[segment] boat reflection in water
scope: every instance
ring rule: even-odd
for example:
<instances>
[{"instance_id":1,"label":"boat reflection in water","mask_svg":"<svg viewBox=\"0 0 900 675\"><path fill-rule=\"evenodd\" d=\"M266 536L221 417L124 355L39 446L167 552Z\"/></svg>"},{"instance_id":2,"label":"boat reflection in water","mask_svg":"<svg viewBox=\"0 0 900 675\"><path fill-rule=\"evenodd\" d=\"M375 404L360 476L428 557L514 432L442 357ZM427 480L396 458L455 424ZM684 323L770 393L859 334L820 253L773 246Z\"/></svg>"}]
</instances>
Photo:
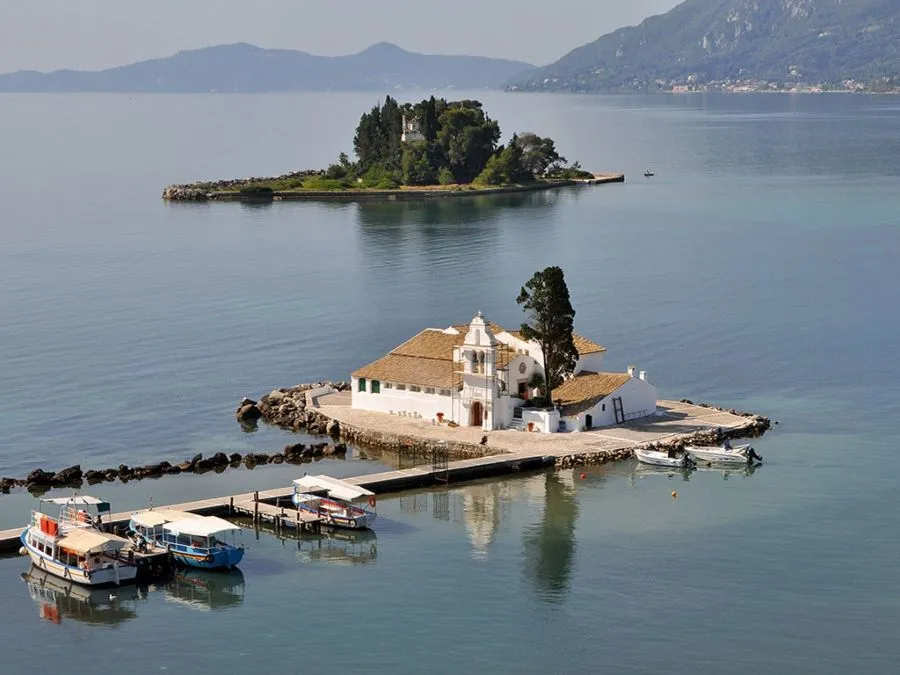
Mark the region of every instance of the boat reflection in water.
<instances>
[{"instance_id":1,"label":"boat reflection in water","mask_svg":"<svg viewBox=\"0 0 900 675\"><path fill-rule=\"evenodd\" d=\"M197 568L177 569L172 578L166 585L166 601L183 605L202 611L210 611L219 610L242 604L244 597L244 575L237 567L227 570L204 570Z\"/></svg>"},{"instance_id":2,"label":"boat reflection in water","mask_svg":"<svg viewBox=\"0 0 900 675\"><path fill-rule=\"evenodd\" d=\"M79 621L94 625L113 625L129 621L137 616L136 606L138 601L146 597L137 587L131 585L110 589L101 589L84 586L70 582L32 566L28 571L21 574L31 597L39 606L39 617L58 624L67 619Z\"/></svg>"},{"instance_id":3,"label":"boat reflection in water","mask_svg":"<svg viewBox=\"0 0 900 675\"><path fill-rule=\"evenodd\" d=\"M373 530L334 530L316 535L303 534L297 541L298 556L301 561L306 563L319 562L326 562L349 565L363 565L373 563L377 556L377 536Z\"/></svg>"},{"instance_id":4,"label":"boat reflection in water","mask_svg":"<svg viewBox=\"0 0 900 675\"><path fill-rule=\"evenodd\" d=\"M665 476L672 480L678 480L689 481L694 473L712 473L721 475L724 481L732 477L750 477L763 465L759 464L731 467L701 463L694 467L688 468L664 467L638 463L633 469L630 475L632 485L636 479L657 476Z\"/></svg>"}]
</instances>

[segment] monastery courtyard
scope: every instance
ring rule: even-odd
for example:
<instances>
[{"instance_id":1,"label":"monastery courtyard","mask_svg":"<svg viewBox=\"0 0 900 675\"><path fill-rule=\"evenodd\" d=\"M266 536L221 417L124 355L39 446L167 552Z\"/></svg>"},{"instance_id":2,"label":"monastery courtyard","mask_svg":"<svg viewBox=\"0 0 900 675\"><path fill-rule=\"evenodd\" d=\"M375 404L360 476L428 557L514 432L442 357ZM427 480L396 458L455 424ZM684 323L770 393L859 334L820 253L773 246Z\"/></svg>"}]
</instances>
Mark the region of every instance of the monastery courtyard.
<instances>
[{"instance_id":1,"label":"monastery courtyard","mask_svg":"<svg viewBox=\"0 0 900 675\"><path fill-rule=\"evenodd\" d=\"M342 392L319 397L316 411L343 424L367 431L409 436L436 441L451 441L479 445L483 436L487 436L487 448L504 452L551 456L584 454L624 449L651 442L671 439L675 436L719 428L734 429L748 424L751 419L726 412L675 401L659 400L656 415L613 426L578 432L544 433L515 430L499 430L485 431L477 427L453 427L430 420L350 408L351 392Z\"/></svg>"}]
</instances>

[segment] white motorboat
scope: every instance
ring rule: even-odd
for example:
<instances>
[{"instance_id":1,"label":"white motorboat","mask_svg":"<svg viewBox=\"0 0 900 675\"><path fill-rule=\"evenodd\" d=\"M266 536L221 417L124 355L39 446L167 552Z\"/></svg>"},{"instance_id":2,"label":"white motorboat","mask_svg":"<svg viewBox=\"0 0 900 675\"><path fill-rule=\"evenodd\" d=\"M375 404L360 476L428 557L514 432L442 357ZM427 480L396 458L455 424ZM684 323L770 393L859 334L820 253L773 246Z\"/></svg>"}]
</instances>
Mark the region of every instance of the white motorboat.
<instances>
[{"instance_id":1,"label":"white motorboat","mask_svg":"<svg viewBox=\"0 0 900 675\"><path fill-rule=\"evenodd\" d=\"M749 443L732 446L686 446L685 452L698 463L705 463L736 466L745 465L761 458L755 452Z\"/></svg>"},{"instance_id":2,"label":"white motorboat","mask_svg":"<svg viewBox=\"0 0 900 675\"><path fill-rule=\"evenodd\" d=\"M137 575L137 567L134 560L134 551L129 540L100 531L96 525L100 523L102 514L109 514L109 503L90 496L74 496L69 498L42 499L41 504L52 504L60 507L59 517L53 518L40 511L33 511L30 524L21 534L23 552L29 556L37 569L45 571L62 579L87 586L117 585L133 581Z\"/></svg>"},{"instance_id":3,"label":"white motorboat","mask_svg":"<svg viewBox=\"0 0 900 675\"><path fill-rule=\"evenodd\" d=\"M664 451L651 450L643 448L635 448L635 454L638 460L643 463L657 466L674 467L680 468L685 467L690 460L686 453L677 454Z\"/></svg>"}]
</instances>

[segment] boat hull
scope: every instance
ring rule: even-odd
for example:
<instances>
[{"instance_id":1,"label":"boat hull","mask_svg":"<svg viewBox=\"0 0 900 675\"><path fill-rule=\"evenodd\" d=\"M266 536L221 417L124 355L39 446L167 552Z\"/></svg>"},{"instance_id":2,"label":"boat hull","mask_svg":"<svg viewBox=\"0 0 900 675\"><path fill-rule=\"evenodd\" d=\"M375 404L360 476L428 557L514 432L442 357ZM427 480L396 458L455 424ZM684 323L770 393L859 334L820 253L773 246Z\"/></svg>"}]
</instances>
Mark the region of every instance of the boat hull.
<instances>
[{"instance_id":1,"label":"boat hull","mask_svg":"<svg viewBox=\"0 0 900 675\"><path fill-rule=\"evenodd\" d=\"M298 499L295 494L293 500L295 505L299 510L316 515L323 519L323 524L332 527L347 529L368 529L374 524L376 517L376 513L353 507L351 515L344 512L334 512L327 509L317 509Z\"/></svg>"},{"instance_id":2,"label":"boat hull","mask_svg":"<svg viewBox=\"0 0 900 675\"><path fill-rule=\"evenodd\" d=\"M748 445L734 447L730 450L716 447L706 447L686 446L685 451L698 462L710 463L733 466L742 466L751 462L750 457L747 451L749 447Z\"/></svg>"},{"instance_id":3,"label":"boat hull","mask_svg":"<svg viewBox=\"0 0 900 675\"><path fill-rule=\"evenodd\" d=\"M643 463L656 466L679 468L683 468L686 464L687 460L686 456L674 457L669 457L667 453L654 451L636 450L635 454L638 460Z\"/></svg>"},{"instance_id":4,"label":"boat hull","mask_svg":"<svg viewBox=\"0 0 900 675\"><path fill-rule=\"evenodd\" d=\"M205 551L201 549L194 549L187 551L170 550L174 561L181 566L207 570L230 569L239 564L243 557L244 548L228 547L220 549Z\"/></svg>"},{"instance_id":5,"label":"boat hull","mask_svg":"<svg viewBox=\"0 0 900 675\"><path fill-rule=\"evenodd\" d=\"M137 575L137 566L114 561L106 567L88 572L77 567L66 565L39 551L28 544L27 538L28 528L19 536L23 546L36 569L49 573L65 581L69 581L84 586L95 587L116 586L133 582Z\"/></svg>"}]
</instances>

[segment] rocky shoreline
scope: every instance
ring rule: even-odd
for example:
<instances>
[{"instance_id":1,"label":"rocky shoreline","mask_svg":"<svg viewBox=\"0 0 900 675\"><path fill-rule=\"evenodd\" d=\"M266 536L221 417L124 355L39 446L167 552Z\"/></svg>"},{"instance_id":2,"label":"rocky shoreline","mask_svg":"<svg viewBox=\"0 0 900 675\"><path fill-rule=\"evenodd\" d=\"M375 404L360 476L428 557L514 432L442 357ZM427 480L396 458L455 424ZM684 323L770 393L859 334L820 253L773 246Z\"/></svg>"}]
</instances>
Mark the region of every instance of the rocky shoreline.
<instances>
[{"instance_id":1,"label":"rocky shoreline","mask_svg":"<svg viewBox=\"0 0 900 675\"><path fill-rule=\"evenodd\" d=\"M363 201L427 200L542 191L578 185L596 185L626 181L623 174L604 174L591 179L570 179L548 180L530 184L490 187L456 186L452 188L382 189L351 189L329 190L297 189L275 190L269 189L242 191L253 187L252 178L247 181L220 181L213 183L170 185L163 189L162 199L173 202L201 202L214 201L235 202L302 201Z\"/></svg>"}]
</instances>

